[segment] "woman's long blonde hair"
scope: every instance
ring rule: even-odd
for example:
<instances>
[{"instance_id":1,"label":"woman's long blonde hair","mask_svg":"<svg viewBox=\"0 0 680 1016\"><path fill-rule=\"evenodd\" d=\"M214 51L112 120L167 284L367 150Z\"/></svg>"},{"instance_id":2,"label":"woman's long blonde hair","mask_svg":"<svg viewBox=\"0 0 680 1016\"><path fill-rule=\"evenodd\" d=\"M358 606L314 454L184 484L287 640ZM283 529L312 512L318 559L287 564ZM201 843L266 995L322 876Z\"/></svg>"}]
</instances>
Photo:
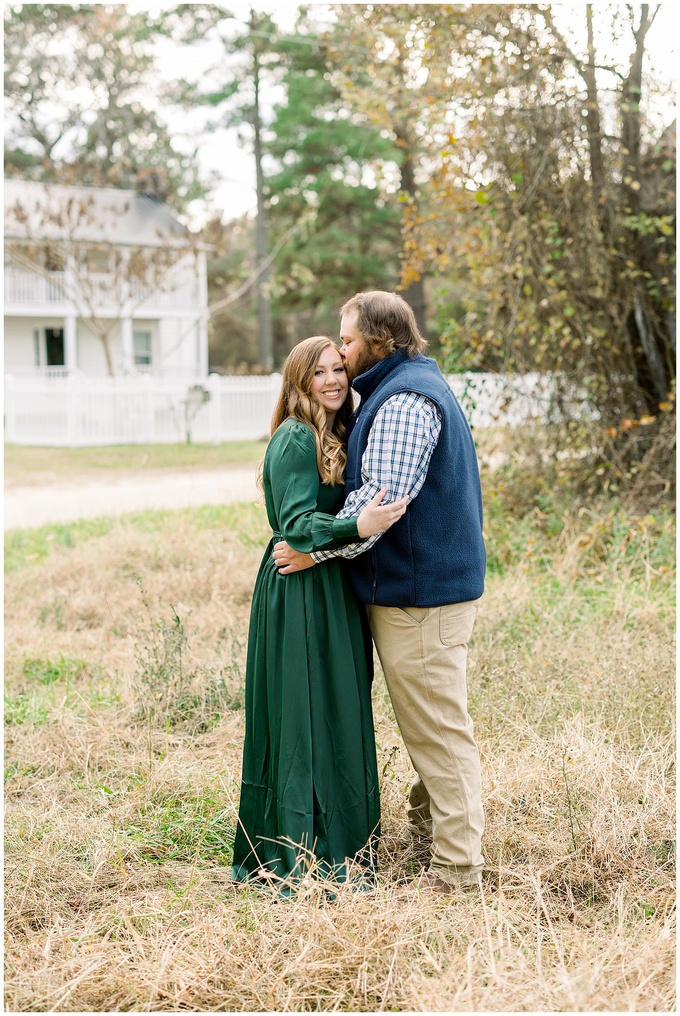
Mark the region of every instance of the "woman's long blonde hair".
<instances>
[{"instance_id":1,"label":"woman's long blonde hair","mask_svg":"<svg viewBox=\"0 0 680 1016\"><path fill-rule=\"evenodd\" d=\"M332 429L328 431L326 411L311 393L311 388L317 363L323 351L328 347L337 348L333 340L326 336L313 336L298 343L290 352L282 368L283 381L280 394L272 416L270 436L288 419L292 417L309 426L315 437L317 465L322 482L335 485L343 482L346 464L346 425L352 413L352 403L351 392L336 413ZM260 468L258 478L258 485L262 488Z\"/></svg>"}]
</instances>

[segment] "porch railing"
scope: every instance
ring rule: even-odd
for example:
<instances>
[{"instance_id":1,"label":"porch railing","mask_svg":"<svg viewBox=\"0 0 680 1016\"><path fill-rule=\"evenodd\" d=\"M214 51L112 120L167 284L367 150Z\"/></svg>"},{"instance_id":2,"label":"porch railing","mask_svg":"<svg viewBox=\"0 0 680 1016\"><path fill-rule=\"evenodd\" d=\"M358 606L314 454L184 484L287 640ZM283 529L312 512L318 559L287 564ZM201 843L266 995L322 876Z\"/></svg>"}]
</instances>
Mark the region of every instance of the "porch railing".
<instances>
[{"instance_id":1,"label":"porch railing","mask_svg":"<svg viewBox=\"0 0 680 1016\"><path fill-rule=\"evenodd\" d=\"M4 268L4 300L6 305L36 306L66 304L73 301L81 317L86 316L99 308L108 310L117 309L120 314L126 300L122 288L122 279L110 273L88 274L76 279L73 290L67 291L65 272L51 272L43 276L29 271L12 268ZM179 280L174 286L168 283L167 288L152 288L135 279L131 282L129 299L135 314L145 309L156 308L163 310L196 310L202 307L199 283L196 279Z\"/></svg>"}]
</instances>

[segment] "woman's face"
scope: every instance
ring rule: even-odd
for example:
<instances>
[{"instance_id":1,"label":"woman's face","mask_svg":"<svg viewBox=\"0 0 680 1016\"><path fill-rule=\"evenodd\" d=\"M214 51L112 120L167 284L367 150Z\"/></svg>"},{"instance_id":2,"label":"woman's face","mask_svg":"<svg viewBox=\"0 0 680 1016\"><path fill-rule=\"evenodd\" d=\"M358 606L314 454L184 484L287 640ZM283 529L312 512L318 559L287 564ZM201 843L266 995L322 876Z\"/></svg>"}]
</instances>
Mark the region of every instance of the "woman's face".
<instances>
[{"instance_id":1,"label":"woman's face","mask_svg":"<svg viewBox=\"0 0 680 1016\"><path fill-rule=\"evenodd\" d=\"M329 346L324 349L320 355L316 365L311 387L311 394L323 407L329 417L334 418L335 414L345 401L347 397L349 384L343 361L336 347Z\"/></svg>"}]
</instances>

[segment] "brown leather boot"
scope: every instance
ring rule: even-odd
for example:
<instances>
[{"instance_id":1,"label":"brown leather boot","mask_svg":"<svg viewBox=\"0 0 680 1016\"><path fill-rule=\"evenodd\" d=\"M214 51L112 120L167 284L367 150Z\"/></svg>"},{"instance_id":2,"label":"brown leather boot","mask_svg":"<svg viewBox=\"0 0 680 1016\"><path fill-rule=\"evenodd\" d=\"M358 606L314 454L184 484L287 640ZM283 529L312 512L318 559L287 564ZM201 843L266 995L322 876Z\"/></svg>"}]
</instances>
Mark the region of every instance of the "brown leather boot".
<instances>
[{"instance_id":1,"label":"brown leather boot","mask_svg":"<svg viewBox=\"0 0 680 1016\"><path fill-rule=\"evenodd\" d=\"M418 889L424 891L450 895L457 894L471 895L472 893L480 888L479 882L464 884L446 882L430 871L424 871L418 879Z\"/></svg>"}]
</instances>

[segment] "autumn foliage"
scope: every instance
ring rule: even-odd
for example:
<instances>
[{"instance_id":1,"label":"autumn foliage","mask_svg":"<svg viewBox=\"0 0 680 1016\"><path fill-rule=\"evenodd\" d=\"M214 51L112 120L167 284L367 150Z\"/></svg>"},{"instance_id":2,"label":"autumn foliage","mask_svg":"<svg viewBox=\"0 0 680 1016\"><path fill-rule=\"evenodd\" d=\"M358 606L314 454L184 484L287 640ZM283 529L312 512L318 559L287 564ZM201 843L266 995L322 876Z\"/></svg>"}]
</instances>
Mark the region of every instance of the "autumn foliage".
<instances>
[{"instance_id":1,"label":"autumn foliage","mask_svg":"<svg viewBox=\"0 0 680 1016\"><path fill-rule=\"evenodd\" d=\"M404 213L402 285L424 278L447 280L453 295L442 330L442 362L447 368L549 373L554 378L553 434L557 447L594 450L582 460L592 478L600 475L613 489L638 487L644 473L646 493L665 498L671 490L674 452L675 328L675 125L663 130L652 122L645 69L647 35L656 16L647 4L616 16L628 19L617 51L619 64L604 74L597 46L606 35L594 27L591 7L582 14L583 45L577 46L554 21L551 5L342 5L342 17L368 55L370 83L359 88L350 68L339 66L347 97L364 108L373 121L405 138L420 182L417 192L401 192Z\"/></svg>"}]
</instances>

